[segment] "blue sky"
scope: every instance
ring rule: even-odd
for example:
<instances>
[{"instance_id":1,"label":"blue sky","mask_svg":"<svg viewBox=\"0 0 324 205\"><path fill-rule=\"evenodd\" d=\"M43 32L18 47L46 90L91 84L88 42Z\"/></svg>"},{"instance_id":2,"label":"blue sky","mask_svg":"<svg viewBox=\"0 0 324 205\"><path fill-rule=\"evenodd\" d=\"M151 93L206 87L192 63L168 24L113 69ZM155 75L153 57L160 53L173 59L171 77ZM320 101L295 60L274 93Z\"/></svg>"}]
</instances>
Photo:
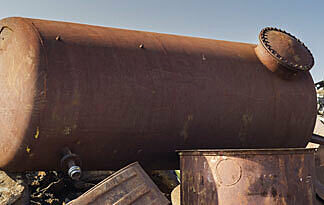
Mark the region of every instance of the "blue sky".
<instances>
[{"instance_id":1,"label":"blue sky","mask_svg":"<svg viewBox=\"0 0 324 205\"><path fill-rule=\"evenodd\" d=\"M324 50L319 46L324 46L324 0L314 0L310 1L304 0L262 1L250 0L226 0L222 1L214 0L166 0L162 1L152 0L121 0L117 1L109 0L55 0L23 0L1 0L0 13L0 18L16 16L66 21L98 25L166 33L178 34L224 40L237 41L251 43L257 43L257 36L259 32L263 27L270 26L281 28L291 33L303 41L312 52L315 59L315 65L311 72L315 82L324 80L324 59Z\"/></svg>"}]
</instances>

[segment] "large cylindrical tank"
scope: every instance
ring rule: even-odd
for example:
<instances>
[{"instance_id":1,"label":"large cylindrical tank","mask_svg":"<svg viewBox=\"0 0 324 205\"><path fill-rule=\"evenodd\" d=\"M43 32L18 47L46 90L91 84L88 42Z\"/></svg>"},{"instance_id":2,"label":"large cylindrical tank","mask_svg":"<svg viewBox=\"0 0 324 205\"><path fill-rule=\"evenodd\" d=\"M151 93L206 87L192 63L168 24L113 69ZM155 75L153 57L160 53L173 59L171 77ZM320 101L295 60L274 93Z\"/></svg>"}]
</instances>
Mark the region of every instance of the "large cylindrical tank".
<instances>
[{"instance_id":1,"label":"large cylindrical tank","mask_svg":"<svg viewBox=\"0 0 324 205\"><path fill-rule=\"evenodd\" d=\"M59 169L60 154L63 147L67 147L81 158L83 169L118 169L131 162L139 160L143 165L150 165L156 168L173 168L178 165L175 150L179 149L304 147L311 136L314 126L316 114L316 96L313 81L308 70L315 64L311 53L301 42L290 34L274 28L265 28L259 35L259 45L153 33L23 18L8 18L0 21L0 107L0 168L11 171Z\"/></svg>"}]
</instances>

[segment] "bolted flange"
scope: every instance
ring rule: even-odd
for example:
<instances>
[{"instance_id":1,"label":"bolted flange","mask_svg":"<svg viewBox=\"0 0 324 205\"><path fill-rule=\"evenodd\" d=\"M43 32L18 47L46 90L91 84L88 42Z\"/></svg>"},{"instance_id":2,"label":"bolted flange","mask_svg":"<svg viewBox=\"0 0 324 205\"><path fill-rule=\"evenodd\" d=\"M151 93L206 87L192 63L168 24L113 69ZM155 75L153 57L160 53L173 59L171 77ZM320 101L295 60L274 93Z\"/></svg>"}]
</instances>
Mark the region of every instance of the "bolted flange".
<instances>
[{"instance_id":1,"label":"bolted flange","mask_svg":"<svg viewBox=\"0 0 324 205\"><path fill-rule=\"evenodd\" d=\"M262 29L259 35L259 40L262 47L260 50L264 49L266 51L259 51L259 53L266 53L270 54L275 61L282 66L294 72L299 71L307 71L311 69L314 64L314 60L313 56L310 51L301 41L291 34L287 32L277 28L269 27L265 27L267 28ZM269 61L269 59L259 59L262 61Z\"/></svg>"}]
</instances>

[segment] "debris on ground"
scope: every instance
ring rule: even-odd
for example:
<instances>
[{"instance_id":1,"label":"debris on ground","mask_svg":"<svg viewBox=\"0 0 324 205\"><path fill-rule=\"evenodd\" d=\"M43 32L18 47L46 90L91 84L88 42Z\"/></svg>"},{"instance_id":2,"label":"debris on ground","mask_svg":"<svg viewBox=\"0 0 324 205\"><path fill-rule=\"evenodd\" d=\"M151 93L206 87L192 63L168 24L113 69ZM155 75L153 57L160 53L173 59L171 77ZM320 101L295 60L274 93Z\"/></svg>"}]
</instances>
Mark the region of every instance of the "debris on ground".
<instances>
[{"instance_id":1,"label":"debris on ground","mask_svg":"<svg viewBox=\"0 0 324 205\"><path fill-rule=\"evenodd\" d=\"M179 185L179 182L175 173L173 170L152 170L147 172L149 173L148 174L153 181L159 188L170 201L171 199L171 193L174 188Z\"/></svg>"},{"instance_id":2,"label":"debris on ground","mask_svg":"<svg viewBox=\"0 0 324 205\"><path fill-rule=\"evenodd\" d=\"M171 203L168 200L138 163L139 162L135 162L125 167L114 173L108 177L86 192L76 199L68 203L68 205L76 205L97 204L136 205L152 204L167 205Z\"/></svg>"},{"instance_id":3,"label":"debris on ground","mask_svg":"<svg viewBox=\"0 0 324 205\"><path fill-rule=\"evenodd\" d=\"M27 185L23 183L24 182L17 177L16 181L9 176L4 172L0 170L0 203L1 205L5 204L12 205L10 204L19 205L27 204L29 195Z\"/></svg>"},{"instance_id":4,"label":"debris on ground","mask_svg":"<svg viewBox=\"0 0 324 205\"><path fill-rule=\"evenodd\" d=\"M59 205L66 204L77 198L103 180L114 173L114 171L84 171L80 180L76 181L73 180L63 172L51 171L40 171L26 172L18 174L10 174L10 177L4 172L0 172L0 204L2 205L6 204L21 205L29 204L34 205ZM164 195L166 197L171 201L171 191L179 184L173 171L169 170L156 170L154 171L147 171L150 177L158 187Z\"/></svg>"},{"instance_id":5,"label":"debris on ground","mask_svg":"<svg viewBox=\"0 0 324 205\"><path fill-rule=\"evenodd\" d=\"M316 90L317 94L317 101L318 107L317 105L318 114L320 115L324 115L324 80L322 81L321 81L317 83L315 83ZM324 124L324 119L323 122Z\"/></svg>"}]
</instances>

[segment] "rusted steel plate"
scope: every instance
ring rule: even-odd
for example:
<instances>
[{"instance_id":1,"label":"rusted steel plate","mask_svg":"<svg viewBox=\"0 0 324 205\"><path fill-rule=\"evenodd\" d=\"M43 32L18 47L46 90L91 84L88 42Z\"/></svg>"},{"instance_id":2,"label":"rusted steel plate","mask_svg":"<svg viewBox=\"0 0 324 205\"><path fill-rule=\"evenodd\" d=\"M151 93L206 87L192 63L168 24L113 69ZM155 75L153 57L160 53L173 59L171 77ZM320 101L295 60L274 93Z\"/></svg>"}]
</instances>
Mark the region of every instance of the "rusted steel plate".
<instances>
[{"instance_id":1,"label":"rusted steel plate","mask_svg":"<svg viewBox=\"0 0 324 205\"><path fill-rule=\"evenodd\" d=\"M186 151L180 152L181 174L181 205L194 205L198 204L213 205L247 205L274 204L278 205L303 204L315 204L315 194L313 186L313 181L315 181L314 164L314 149L275 149L271 150L208 150Z\"/></svg>"},{"instance_id":2,"label":"rusted steel plate","mask_svg":"<svg viewBox=\"0 0 324 205\"><path fill-rule=\"evenodd\" d=\"M316 115L316 95L313 81L309 72L303 69L297 71L292 79L286 80L270 71L273 65L268 65L263 59L271 60L281 68L280 59L275 56L269 48L262 47L268 56L257 55L258 45L154 33L127 30L60 22L21 18L8 18L0 21L0 91L0 168L11 171L40 170L60 169L60 154L63 147L67 147L82 160L82 170L115 170L134 161L140 161L143 166L159 169L173 169L178 167L178 158L174 151L182 149L304 147L310 139L314 126ZM311 54L296 40L291 45L297 46L297 51L304 51L305 60L301 61L303 66L312 61ZM276 47L278 53L289 60L288 56ZM282 31L277 35L287 37ZM284 65L283 72L289 72Z\"/></svg>"},{"instance_id":3,"label":"rusted steel plate","mask_svg":"<svg viewBox=\"0 0 324 205\"><path fill-rule=\"evenodd\" d=\"M170 204L170 203L145 172L137 162L122 169L110 176L88 191L82 195L78 198L68 203L68 205L88 205L92 204L94 205L98 204L117 205L166 205Z\"/></svg>"}]
</instances>

